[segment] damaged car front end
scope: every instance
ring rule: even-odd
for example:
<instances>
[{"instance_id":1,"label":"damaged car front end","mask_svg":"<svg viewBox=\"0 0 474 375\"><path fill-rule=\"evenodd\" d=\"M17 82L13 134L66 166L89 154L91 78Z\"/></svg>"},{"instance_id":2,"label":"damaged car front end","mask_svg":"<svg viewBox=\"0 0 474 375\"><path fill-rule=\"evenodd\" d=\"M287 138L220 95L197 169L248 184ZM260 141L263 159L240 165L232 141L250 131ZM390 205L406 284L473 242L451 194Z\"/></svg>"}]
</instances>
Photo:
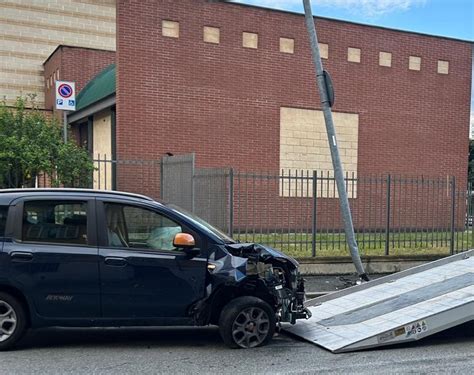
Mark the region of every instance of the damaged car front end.
<instances>
[{"instance_id":1,"label":"damaged car front end","mask_svg":"<svg viewBox=\"0 0 474 375\"><path fill-rule=\"evenodd\" d=\"M274 249L258 244L229 243L224 245L217 245L213 248L208 261L208 279L206 287L206 297L193 306L191 313L195 318L198 325L213 324L221 325L219 319L226 305L241 297L250 296L260 299L271 307L276 325L286 322L295 324L297 319L308 319L311 315L310 311L304 307L305 293L304 279L298 274L298 264L296 260ZM247 346L237 345L241 347Z\"/></svg>"},{"instance_id":2,"label":"damaged car front end","mask_svg":"<svg viewBox=\"0 0 474 375\"><path fill-rule=\"evenodd\" d=\"M298 264L296 260L274 249L257 244L241 244L229 244L224 247L228 254L221 248L213 253L213 259L208 263L216 266L211 272L213 278L212 282L216 288L222 283L232 283L239 288L249 289L256 285L261 284L260 288L252 289L256 292L263 289L265 294L270 296L275 307L279 322L287 322L294 324L297 319L308 319L311 313L304 306L305 292L304 279L298 274ZM229 263L240 263L236 273L229 268Z\"/></svg>"},{"instance_id":3,"label":"damaged car front end","mask_svg":"<svg viewBox=\"0 0 474 375\"><path fill-rule=\"evenodd\" d=\"M211 324L218 325L223 339L228 346L238 348L250 348L266 344L273 336L276 328L282 323L295 324L298 319L308 319L311 315L310 311L304 307L305 293L304 279L299 275L297 260L275 249L255 243L240 243L195 215L173 206L168 206L182 215L207 234L210 240L206 249L207 263L203 297L191 304L188 309L188 316L192 318L195 325L202 326Z\"/></svg>"}]
</instances>

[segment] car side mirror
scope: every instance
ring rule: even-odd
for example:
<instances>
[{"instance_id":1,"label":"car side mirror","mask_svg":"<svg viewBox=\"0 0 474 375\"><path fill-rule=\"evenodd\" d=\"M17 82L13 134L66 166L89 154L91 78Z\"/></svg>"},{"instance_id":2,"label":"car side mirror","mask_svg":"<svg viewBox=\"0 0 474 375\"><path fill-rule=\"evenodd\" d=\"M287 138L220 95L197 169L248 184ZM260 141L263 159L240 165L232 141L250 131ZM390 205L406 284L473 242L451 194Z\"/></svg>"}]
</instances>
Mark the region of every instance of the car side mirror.
<instances>
[{"instance_id":1,"label":"car side mirror","mask_svg":"<svg viewBox=\"0 0 474 375\"><path fill-rule=\"evenodd\" d=\"M191 257L194 257L200 254L200 250L194 247L196 246L194 237L190 234L186 233L179 233L175 235L173 242L173 246L176 248L183 249L184 253Z\"/></svg>"}]
</instances>

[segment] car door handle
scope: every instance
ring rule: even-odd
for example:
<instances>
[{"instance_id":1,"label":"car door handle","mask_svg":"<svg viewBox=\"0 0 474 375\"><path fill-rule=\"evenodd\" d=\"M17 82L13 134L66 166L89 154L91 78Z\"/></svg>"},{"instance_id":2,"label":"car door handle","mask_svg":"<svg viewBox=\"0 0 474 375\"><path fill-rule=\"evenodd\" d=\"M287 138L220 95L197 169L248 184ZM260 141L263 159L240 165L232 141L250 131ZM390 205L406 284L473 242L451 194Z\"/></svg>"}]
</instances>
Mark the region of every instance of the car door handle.
<instances>
[{"instance_id":1,"label":"car door handle","mask_svg":"<svg viewBox=\"0 0 474 375\"><path fill-rule=\"evenodd\" d=\"M10 255L12 261L17 262L28 262L33 260L33 254L30 252L12 252Z\"/></svg>"},{"instance_id":2,"label":"car door handle","mask_svg":"<svg viewBox=\"0 0 474 375\"><path fill-rule=\"evenodd\" d=\"M118 257L106 257L104 261L106 265L118 267L123 267L127 265L128 263L126 259Z\"/></svg>"}]
</instances>

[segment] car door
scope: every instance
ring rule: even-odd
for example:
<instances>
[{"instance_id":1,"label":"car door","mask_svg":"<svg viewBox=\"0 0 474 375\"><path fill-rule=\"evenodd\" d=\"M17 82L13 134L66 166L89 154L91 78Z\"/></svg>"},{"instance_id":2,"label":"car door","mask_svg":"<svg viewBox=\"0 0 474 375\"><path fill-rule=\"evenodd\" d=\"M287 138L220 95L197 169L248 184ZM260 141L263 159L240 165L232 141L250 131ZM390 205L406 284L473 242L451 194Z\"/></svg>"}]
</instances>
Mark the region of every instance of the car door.
<instances>
[{"instance_id":1,"label":"car door","mask_svg":"<svg viewBox=\"0 0 474 375\"><path fill-rule=\"evenodd\" d=\"M32 301L38 314L45 318L100 318L100 302L98 266L98 252L96 240L94 199L86 198L36 198L24 199L16 202L13 208L14 232L13 241L5 242L4 251L9 258L10 279L24 291Z\"/></svg>"},{"instance_id":2,"label":"car door","mask_svg":"<svg viewBox=\"0 0 474 375\"><path fill-rule=\"evenodd\" d=\"M0 205L0 252L3 250L3 246L5 230L8 212L8 206L5 205L5 206Z\"/></svg>"},{"instance_id":3,"label":"car door","mask_svg":"<svg viewBox=\"0 0 474 375\"><path fill-rule=\"evenodd\" d=\"M190 231L185 224L154 207L130 203L121 203L105 200L101 203L98 199L100 238L99 254L102 309L104 318L162 318L166 322L173 321L177 322L189 320L187 309L194 302L203 298L207 259L204 251L198 256L192 258L173 246L173 238L176 233L185 232L193 234L196 240L197 246L203 246L202 239L195 233Z\"/></svg>"}]
</instances>

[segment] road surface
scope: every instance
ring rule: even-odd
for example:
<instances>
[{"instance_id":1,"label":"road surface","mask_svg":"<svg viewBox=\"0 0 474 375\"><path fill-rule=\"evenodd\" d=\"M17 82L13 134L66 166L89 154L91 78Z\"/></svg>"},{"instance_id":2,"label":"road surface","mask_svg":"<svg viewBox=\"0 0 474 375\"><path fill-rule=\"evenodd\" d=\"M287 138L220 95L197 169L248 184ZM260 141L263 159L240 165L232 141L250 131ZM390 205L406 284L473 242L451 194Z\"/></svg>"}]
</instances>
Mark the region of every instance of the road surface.
<instances>
[{"instance_id":1,"label":"road surface","mask_svg":"<svg viewBox=\"0 0 474 375\"><path fill-rule=\"evenodd\" d=\"M383 374L410 373L423 374L447 373L471 374L474 367L474 323L470 323L422 341L402 346L352 353L334 354L297 338L282 334L275 338L270 345L252 350L230 350L222 344L217 328L212 327L200 328L152 328L94 329L42 329L29 334L24 341L20 350L0 353L0 374L155 374L159 373L174 374L248 374L259 373L284 374L288 373L297 374L326 373L333 374Z\"/></svg>"}]
</instances>

